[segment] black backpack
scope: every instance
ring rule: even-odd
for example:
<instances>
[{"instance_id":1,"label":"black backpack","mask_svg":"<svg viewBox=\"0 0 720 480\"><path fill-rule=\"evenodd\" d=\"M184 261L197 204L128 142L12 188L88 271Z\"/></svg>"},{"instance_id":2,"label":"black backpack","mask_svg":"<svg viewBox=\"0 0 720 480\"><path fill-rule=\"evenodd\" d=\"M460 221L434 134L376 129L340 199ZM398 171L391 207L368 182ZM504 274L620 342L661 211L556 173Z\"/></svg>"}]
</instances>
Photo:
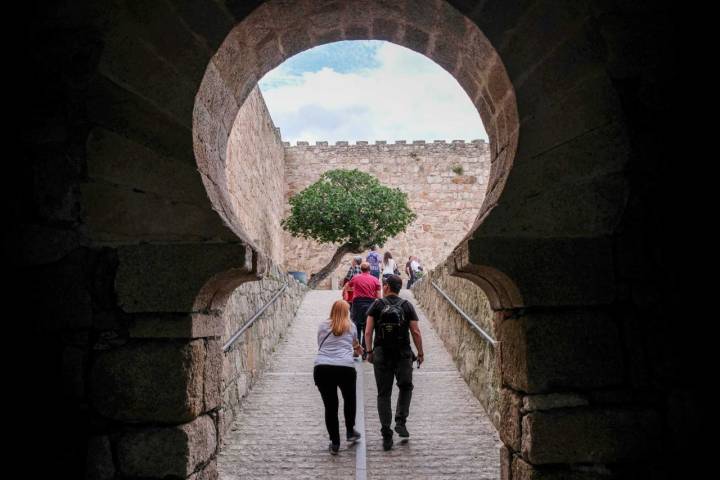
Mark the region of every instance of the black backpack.
<instances>
[{"instance_id":1,"label":"black backpack","mask_svg":"<svg viewBox=\"0 0 720 480\"><path fill-rule=\"evenodd\" d=\"M405 313L403 307L406 300L402 299L397 303L393 303L384 298L379 300L383 305L376 327L379 344L384 347L397 348L407 345L409 341L408 330L408 323L405 318Z\"/></svg>"}]
</instances>

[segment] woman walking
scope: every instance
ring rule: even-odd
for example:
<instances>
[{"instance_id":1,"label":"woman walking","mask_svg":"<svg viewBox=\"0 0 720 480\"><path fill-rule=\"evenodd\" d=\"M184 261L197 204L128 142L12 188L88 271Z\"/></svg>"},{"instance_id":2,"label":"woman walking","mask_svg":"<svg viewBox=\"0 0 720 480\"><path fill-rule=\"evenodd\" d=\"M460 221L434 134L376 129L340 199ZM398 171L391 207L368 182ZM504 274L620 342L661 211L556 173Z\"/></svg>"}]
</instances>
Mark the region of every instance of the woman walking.
<instances>
[{"instance_id":1,"label":"woman walking","mask_svg":"<svg viewBox=\"0 0 720 480\"><path fill-rule=\"evenodd\" d=\"M383 279L390 275L394 275L399 274L398 268L396 263L392 256L391 252L386 251L384 255L383 262L383 268L382 275Z\"/></svg>"},{"instance_id":2,"label":"woman walking","mask_svg":"<svg viewBox=\"0 0 720 480\"><path fill-rule=\"evenodd\" d=\"M349 304L343 300L338 300L333 303L329 319L320 323L317 334L318 348L313 375L314 381L320 392L325 408L325 423L330 439L329 451L333 455L337 455L340 444L337 389L339 387L343 397L346 432L346 438L348 442L355 442L362 436L354 429L356 409L356 398L355 394L356 372L353 358L362 354L362 348L358 342L355 330L349 316Z\"/></svg>"}]
</instances>

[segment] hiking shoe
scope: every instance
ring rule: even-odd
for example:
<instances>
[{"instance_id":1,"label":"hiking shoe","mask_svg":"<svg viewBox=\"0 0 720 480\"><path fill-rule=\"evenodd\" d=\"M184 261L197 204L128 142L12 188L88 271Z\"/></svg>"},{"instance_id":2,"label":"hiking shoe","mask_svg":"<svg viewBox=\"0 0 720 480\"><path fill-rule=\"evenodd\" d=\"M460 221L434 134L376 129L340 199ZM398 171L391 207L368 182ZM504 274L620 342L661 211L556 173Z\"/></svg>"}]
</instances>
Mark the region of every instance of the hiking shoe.
<instances>
[{"instance_id":1,"label":"hiking shoe","mask_svg":"<svg viewBox=\"0 0 720 480\"><path fill-rule=\"evenodd\" d=\"M360 433L353 429L352 432L348 433L347 436L347 441L350 442L354 442L358 441L361 437Z\"/></svg>"},{"instance_id":2,"label":"hiking shoe","mask_svg":"<svg viewBox=\"0 0 720 480\"><path fill-rule=\"evenodd\" d=\"M394 429L398 434L400 437L407 438L410 436L408 431L405 425L403 424L396 424Z\"/></svg>"},{"instance_id":3,"label":"hiking shoe","mask_svg":"<svg viewBox=\"0 0 720 480\"><path fill-rule=\"evenodd\" d=\"M340 445L338 444L329 443L329 451L331 455L337 455L339 450Z\"/></svg>"},{"instance_id":4,"label":"hiking shoe","mask_svg":"<svg viewBox=\"0 0 720 480\"><path fill-rule=\"evenodd\" d=\"M384 451L388 451L392 449L393 445L393 440L392 436L384 436L383 439L383 449Z\"/></svg>"}]
</instances>

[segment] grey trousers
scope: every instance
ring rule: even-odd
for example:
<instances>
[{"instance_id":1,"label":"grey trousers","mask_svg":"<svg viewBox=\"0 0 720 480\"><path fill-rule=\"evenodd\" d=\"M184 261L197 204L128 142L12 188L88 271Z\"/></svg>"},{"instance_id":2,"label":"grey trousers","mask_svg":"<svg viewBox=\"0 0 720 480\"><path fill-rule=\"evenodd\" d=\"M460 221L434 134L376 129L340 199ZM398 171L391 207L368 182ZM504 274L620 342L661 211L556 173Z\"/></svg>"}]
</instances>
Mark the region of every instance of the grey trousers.
<instances>
[{"instance_id":1,"label":"grey trousers","mask_svg":"<svg viewBox=\"0 0 720 480\"><path fill-rule=\"evenodd\" d=\"M396 378L399 391L395 414L395 423L404 425L408 416L412 395L413 386L412 379L412 353L408 345L408 349L397 352L385 351L384 347L375 347L373 351L373 365L378 394L377 399L377 406L381 427L382 436L392 436L393 432L391 428L392 417L391 398L393 382Z\"/></svg>"}]
</instances>

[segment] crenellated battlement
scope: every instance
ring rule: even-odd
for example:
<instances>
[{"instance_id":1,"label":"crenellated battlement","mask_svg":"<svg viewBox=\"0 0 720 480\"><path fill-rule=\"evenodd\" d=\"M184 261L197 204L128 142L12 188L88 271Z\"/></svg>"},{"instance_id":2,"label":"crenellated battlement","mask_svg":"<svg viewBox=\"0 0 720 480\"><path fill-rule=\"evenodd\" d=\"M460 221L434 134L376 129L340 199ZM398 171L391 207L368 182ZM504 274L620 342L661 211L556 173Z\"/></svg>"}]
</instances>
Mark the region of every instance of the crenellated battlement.
<instances>
[{"instance_id":1,"label":"crenellated battlement","mask_svg":"<svg viewBox=\"0 0 720 480\"><path fill-rule=\"evenodd\" d=\"M475 148L487 146L487 142L482 139L476 139L469 142L462 140L436 140L429 142L422 140L415 140L411 141L403 140L396 140L392 143L389 143L385 140L377 140L373 143L359 140L354 143L347 141L336 141L333 145L326 141L318 141L313 144L307 141L297 141L294 146L289 142L281 142L285 148L297 148L301 149L308 148L324 148L331 149L339 147L380 147L387 148L428 147L444 147L451 146L456 147L460 146L475 147Z\"/></svg>"}]
</instances>

